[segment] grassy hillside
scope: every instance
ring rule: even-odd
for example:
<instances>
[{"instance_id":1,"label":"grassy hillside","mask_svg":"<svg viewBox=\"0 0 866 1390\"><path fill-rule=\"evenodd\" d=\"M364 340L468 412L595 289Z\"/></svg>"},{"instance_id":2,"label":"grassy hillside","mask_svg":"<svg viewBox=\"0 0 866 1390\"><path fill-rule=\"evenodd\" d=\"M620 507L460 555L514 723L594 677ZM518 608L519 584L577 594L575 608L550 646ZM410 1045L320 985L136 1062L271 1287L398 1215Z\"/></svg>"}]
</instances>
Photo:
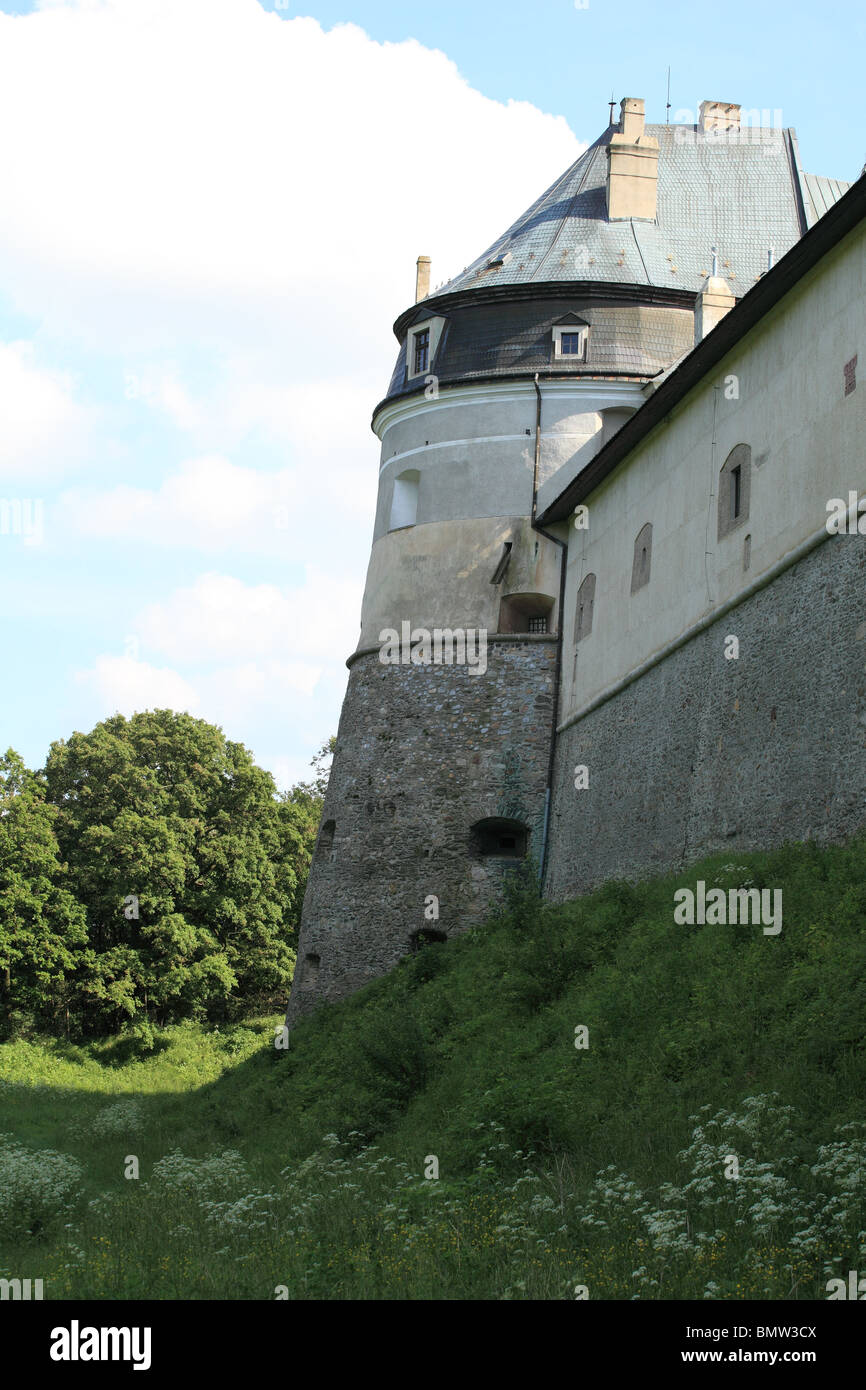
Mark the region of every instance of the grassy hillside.
<instances>
[{"instance_id":1,"label":"grassy hillside","mask_svg":"<svg viewBox=\"0 0 866 1390\"><path fill-rule=\"evenodd\" d=\"M446 945L431 945L343 1005L323 1009L293 1032L289 1052L274 1049L275 1018L215 1032L178 1026L153 1039L81 1047L21 1040L0 1048L0 1274L46 1279L46 1297L289 1298L571 1298L584 1286L590 1298L824 1298L827 1278L866 1265L866 1050L866 842L843 847L792 846L774 853L710 859L684 874L635 886L615 884L577 903L544 907L519 883L500 917ZM677 926L673 916L673 890L702 878L708 885L782 888L785 924L778 937L757 926ZM123 1177L131 1154L139 1160L139 1179Z\"/></svg>"}]
</instances>

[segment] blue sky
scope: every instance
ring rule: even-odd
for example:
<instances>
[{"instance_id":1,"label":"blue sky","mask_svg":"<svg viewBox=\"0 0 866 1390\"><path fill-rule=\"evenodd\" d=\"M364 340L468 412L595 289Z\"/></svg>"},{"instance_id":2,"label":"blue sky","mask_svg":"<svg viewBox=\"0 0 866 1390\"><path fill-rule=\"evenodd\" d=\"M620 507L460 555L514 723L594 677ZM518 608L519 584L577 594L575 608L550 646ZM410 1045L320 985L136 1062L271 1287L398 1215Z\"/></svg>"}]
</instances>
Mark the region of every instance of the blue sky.
<instances>
[{"instance_id":1,"label":"blue sky","mask_svg":"<svg viewBox=\"0 0 866 1390\"><path fill-rule=\"evenodd\" d=\"M249 0L53 0L40 6L0 0L0 119L7 134L0 153L0 497L21 508L17 534L0 535L0 616L5 664L0 709L0 741L40 766L51 742L112 713L162 705L191 709L248 745L283 785L304 775L312 753L336 727L349 653L354 646L375 502L377 447L368 422L394 364L393 320L411 298L415 256L432 255L434 283L462 268L526 207L606 124L609 97L644 96L650 120L663 120L668 65L673 114L709 97L782 112L783 124L796 126L805 168L851 180L866 160L859 104L866 20L853 6L734 4L712 7L547 0L530 8L503 3L410 5L359 0L286 7Z\"/></svg>"}]
</instances>

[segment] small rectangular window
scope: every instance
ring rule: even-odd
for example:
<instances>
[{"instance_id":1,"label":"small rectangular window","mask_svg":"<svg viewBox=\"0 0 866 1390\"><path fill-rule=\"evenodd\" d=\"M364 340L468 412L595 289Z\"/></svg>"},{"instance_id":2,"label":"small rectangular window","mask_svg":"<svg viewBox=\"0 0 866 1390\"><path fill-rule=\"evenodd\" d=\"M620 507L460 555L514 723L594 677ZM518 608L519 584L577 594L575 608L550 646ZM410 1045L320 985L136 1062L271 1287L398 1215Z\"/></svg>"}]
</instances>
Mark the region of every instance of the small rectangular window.
<instances>
[{"instance_id":1,"label":"small rectangular window","mask_svg":"<svg viewBox=\"0 0 866 1390\"><path fill-rule=\"evenodd\" d=\"M740 516L742 503L742 475L741 466L738 465L731 470L731 514L733 520Z\"/></svg>"},{"instance_id":2,"label":"small rectangular window","mask_svg":"<svg viewBox=\"0 0 866 1390\"><path fill-rule=\"evenodd\" d=\"M580 355L582 352L582 335L579 333L563 333L561 336L561 355Z\"/></svg>"},{"instance_id":3,"label":"small rectangular window","mask_svg":"<svg viewBox=\"0 0 866 1390\"><path fill-rule=\"evenodd\" d=\"M547 616L537 616L535 617L530 617L528 621L528 629L529 633L543 634L547 633Z\"/></svg>"},{"instance_id":4,"label":"small rectangular window","mask_svg":"<svg viewBox=\"0 0 866 1390\"><path fill-rule=\"evenodd\" d=\"M429 361L429 353L430 333L428 328L416 334L414 340L414 374L427 372Z\"/></svg>"}]
</instances>

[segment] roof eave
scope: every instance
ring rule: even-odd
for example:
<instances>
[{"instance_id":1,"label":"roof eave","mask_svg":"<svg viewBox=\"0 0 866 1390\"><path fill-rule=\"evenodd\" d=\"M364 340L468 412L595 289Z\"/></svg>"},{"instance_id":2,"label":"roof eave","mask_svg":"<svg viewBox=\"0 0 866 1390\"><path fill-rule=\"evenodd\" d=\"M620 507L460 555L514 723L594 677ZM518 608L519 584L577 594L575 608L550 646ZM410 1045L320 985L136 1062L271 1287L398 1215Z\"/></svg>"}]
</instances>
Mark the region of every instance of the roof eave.
<instances>
[{"instance_id":1,"label":"roof eave","mask_svg":"<svg viewBox=\"0 0 866 1390\"><path fill-rule=\"evenodd\" d=\"M622 427L537 519L542 525L566 520L574 510L718 363L822 258L866 217L866 176L862 176L852 187L745 295Z\"/></svg>"}]
</instances>

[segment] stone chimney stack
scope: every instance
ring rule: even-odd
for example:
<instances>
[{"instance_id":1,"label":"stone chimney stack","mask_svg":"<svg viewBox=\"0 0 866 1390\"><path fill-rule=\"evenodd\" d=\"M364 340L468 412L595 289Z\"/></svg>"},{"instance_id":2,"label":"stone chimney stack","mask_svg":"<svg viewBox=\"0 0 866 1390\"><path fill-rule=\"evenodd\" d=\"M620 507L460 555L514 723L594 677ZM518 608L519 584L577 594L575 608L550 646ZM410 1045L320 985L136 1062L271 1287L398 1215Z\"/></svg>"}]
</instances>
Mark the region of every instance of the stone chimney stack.
<instances>
[{"instance_id":1,"label":"stone chimney stack","mask_svg":"<svg viewBox=\"0 0 866 1390\"><path fill-rule=\"evenodd\" d=\"M657 139L645 134L645 108L643 99L626 98L621 101L620 128L612 135L608 150L607 209L610 221L632 218L652 220L656 217L659 148Z\"/></svg>"},{"instance_id":2,"label":"stone chimney stack","mask_svg":"<svg viewBox=\"0 0 866 1390\"><path fill-rule=\"evenodd\" d=\"M416 265L416 286L415 303L419 302L429 296L430 289L431 269L431 257L422 255L418 257Z\"/></svg>"},{"instance_id":3,"label":"stone chimney stack","mask_svg":"<svg viewBox=\"0 0 866 1390\"><path fill-rule=\"evenodd\" d=\"M721 130L739 131L741 108L739 104L710 101L702 101L699 113L698 127L702 132Z\"/></svg>"},{"instance_id":4,"label":"stone chimney stack","mask_svg":"<svg viewBox=\"0 0 866 1390\"><path fill-rule=\"evenodd\" d=\"M727 281L714 273L706 278L696 299L694 314L694 342L696 347L717 324L735 305L735 297Z\"/></svg>"}]
</instances>

